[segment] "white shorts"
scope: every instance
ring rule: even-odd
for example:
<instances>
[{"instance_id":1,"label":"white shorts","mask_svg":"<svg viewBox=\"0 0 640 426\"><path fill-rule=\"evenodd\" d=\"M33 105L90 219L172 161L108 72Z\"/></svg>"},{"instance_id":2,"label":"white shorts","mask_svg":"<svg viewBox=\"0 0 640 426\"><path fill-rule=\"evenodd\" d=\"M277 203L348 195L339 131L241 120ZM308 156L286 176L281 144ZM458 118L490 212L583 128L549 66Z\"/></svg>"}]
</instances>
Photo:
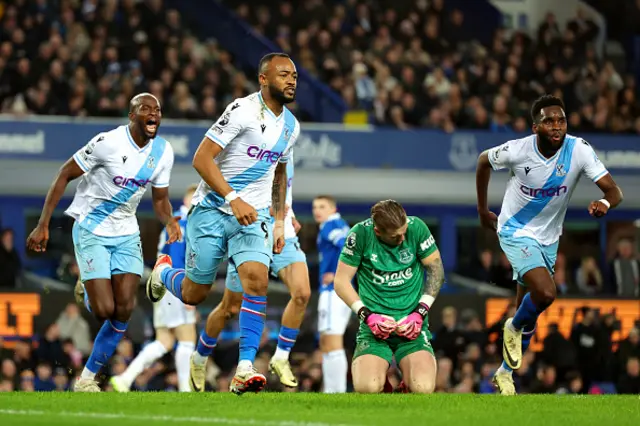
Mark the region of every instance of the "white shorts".
<instances>
[{"instance_id":1,"label":"white shorts","mask_svg":"<svg viewBox=\"0 0 640 426\"><path fill-rule=\"evenodd\" d=\"M318 307L318 332L331 335L344 335L352 313L351 309L339 297L333 289L329 291L322 291L319 296Z\"/></svg>"},{"instance_id":2,"label":"white shorts","mask_svg":"<svg viewBox=\"0 0 640 426\"><path fill-rule=\"evenodd\" d=\"M154 304L154 311L153 318L154 328L167 328L172 329L187 324L195 324L196 320L196 313L194 309L189 309L177 298L168 291L163 298L158 302Z\"/></svg>"}]
</instances>

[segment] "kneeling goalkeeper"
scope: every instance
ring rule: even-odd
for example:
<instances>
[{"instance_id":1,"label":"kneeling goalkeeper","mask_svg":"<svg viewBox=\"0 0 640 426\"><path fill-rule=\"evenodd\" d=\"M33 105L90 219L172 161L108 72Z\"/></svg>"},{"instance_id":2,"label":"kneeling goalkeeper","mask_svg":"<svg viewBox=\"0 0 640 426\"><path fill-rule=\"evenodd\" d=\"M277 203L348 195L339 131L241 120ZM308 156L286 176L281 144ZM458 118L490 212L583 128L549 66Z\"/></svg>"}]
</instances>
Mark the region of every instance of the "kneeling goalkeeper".
<instances>
[{"instance_id":1,"label":"kneeling goalkeeper","mask_svg":"<svg viewBox=\"0 0 640 426\"><path fill-rule=\"evenodd\" d=\"M361 320L352 367L352 374L355 391L362 393L382 393L388 369L394 356L403 376L403 381L411 393L429 393L434 392L437 366L430 341L431 335L428 329L428 313L445 279L443 266L438 249L427 225L417 217L408 217L403 207L395 200L380 201L372 207L370 218L355 225L348 235L341 254L334 282L335 291L344 302L351 307ZM352 281L357 272L358 294L353 288Z\"/></svg>"}]
</instances>

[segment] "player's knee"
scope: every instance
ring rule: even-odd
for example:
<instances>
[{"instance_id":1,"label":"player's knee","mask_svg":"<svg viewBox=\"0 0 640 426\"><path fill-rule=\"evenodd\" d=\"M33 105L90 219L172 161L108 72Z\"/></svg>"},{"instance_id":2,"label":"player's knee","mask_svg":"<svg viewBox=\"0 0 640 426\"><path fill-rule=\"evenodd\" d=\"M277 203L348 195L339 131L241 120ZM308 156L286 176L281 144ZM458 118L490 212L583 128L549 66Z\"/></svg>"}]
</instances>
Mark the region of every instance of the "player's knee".
<instances>
[{"instance_id":1,"label":"player's knee","mask_svg":"<svg viewBox=\"0 0 640 426\"><path fill-rule=\"evenodd\" d=\"M190 305L194 306L200 304L207 296L210 290L210 286L202 285L193 285L189 286L182 286L182 300L184 304Z\"/></svg>"},{"instance_id":2,"label":"player's knee","mask_svg":"<svg viewBox=\"0 0 640 426\"><path fill-rule=\"evenodd\" d=\"M308 305L310 298L311 294L310 287L295 289L292 293L291 297L294 304L298 307L304 309Z\"/></svg>"},{"instance_id":3,"label":"player's knee","mask_svg":"<svg viewBox=\"0 0 640 426\"><path fill-rule=\"evenodd\" d=\"M223 310L225 319L229 320L235 317L239 314L241 306L241 303L228 303L223 306Z\"/></svg>"},{"instance_id":4,"label":"player's knee","mask_svg":"<svg viewBox=\"0 0 640 426\"><path fill-rule=\"evenodd\" d=\"M555 286L550 286L545 288L538 292L537 297L537 304L539 308L545 309L553 303L556 298L557 294Z\"/></svg>"},{"instance_id":5,"label":"player's knee","mask_svg":"<svg viewBox=\"0 0 640 426\"><path fill-rule=\"evenodd\" d=\"M263 273L260 271L255 269L251 269L246 272L243 278L242 282L244 291L249 294L256 295L266 295L268 284L268 275Z\"/></svg>"},{"instance_id":6,"label":"player's knee","mask_svg":"<svg viewBox=\"0 0 640 426\"><path fill-rule=\"evenodd\" d=\"M430 394L434 392L435 388L435 377L424 377L417 380L412 381L409 385L409 389L411 393Z\"/></svg>"},{"instance_id":7,"label":"player's knee","mask_svg":"<svg viewBox=\"0 0 640 426\"><path fill-rule=\"evenodd\" d=\"M96 301L91 303L91 309L95 317L100 321L104 321L113 317L115 310L115 304L113 299L105 298L107 299L100 299Z\"/></svg>"},{"instance_id":8,"label":"player's knee","mask_svg":"<svg viewBox=\"0 0 640 426\"><path fill-rule=\"evenodd\" d=\"M355 392L360 393L382 393L384 386L384 382L380 380L355 380L354 383L354 388Z\"/></svg>"}]
</instances>

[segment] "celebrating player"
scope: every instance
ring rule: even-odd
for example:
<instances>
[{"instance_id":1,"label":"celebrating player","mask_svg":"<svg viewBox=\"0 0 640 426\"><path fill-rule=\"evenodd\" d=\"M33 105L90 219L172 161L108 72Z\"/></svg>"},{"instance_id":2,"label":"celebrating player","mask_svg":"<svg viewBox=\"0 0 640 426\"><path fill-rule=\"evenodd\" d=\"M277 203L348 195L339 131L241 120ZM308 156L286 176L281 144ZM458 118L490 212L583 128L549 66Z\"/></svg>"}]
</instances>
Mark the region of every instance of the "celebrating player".
<instances>
[{"instance_id":1,"label":"celebrating player","mask_svg":"<svg viewBox=\"0 0 640 426\"><path fill-rule=\"evenodd\" d=\"M168 189L174 157L171 145L164 139L156 136L161 120L161 108L156 96L143 92L130 101L129 124L97 135L63 165L48 192L38 225L27 238L28 249L40 252L45 251L49 235L48 227L52 214L69 182L82 176L71 205L65 213L74 218L73 235L74 248L85 292L85 305L103 324L95 340L91 355L75 387L77 392L101 392L94 377L112 355L127 328L127 322L135 305L136 293L143 270L142 251L136 214L137 207L148 185L152 186L153 205L157 216L166 227L168 235L167 243L172 243L182 238L178 218L173 218Z\"/></svg>"},{"instance_id":2,"label":"celebrating player","mask_svg":"<svg viewBox=\"0 0 640 426\"><path fill-rule=\"evenodd\" d=\"M260 391L266 383L266 378L254 369L253 365L264 326L267 299L268 269L274 253L280 253L285 245L284 234L285 204L287 179L285 167L299 133L299 122L284 105L294 100L297 82L297 70L287 54L272 53L265 56L259 63L260 92L232 101L220 118L207 132L194 157L193 165L202 178L193 200L193 207L188 219L186 240L187 244L186 270L172 267L170 256L160 256L147 285L147 294L152 302L160 301L167 289L185 304L197 305L207 297L216 275L217 269L226 253L238 272L244 293L239 318L241 331L238 369L229 387L232 392L240 394L250 391ZM201 336L204 345L213 346L215 340L206 335ZM271 204L275 221L274 226L268 210Z\"/></svg>"},{"instance_id":3,"label":"celebrating player","mask_svg":"<svg viewBox=\"0 0 640 426\"><path fill-rule=\"evenodd\" d=\"M111 378L111 384L116 392L128 392L136 378L142 373L144 369L173 349L177 339L177 346L175 352L175 365L178 377L178 387L180 392L187 392L191 390L189 382L189 372L190 356L195 347L196 329L195 325L196 317L194 308L181 302L171 294L166 294L160 302L154 304L154 312L153 321L155 329L155 340L143 349L122 374ZM186 247L184 240L170 245L166 244L169 237L167 231L162 231L158 247L159 254L166 254L170 256L174 265L184 267L185 263ZM187 216L192 197L197 187L193 185L188 188L183 199L183 204L176 216L180 216L180 224L182 235L186 235Z\"/></svg>"},{"instance_id":4,"label":"celebrating player","mask_svg":"<svg viewBox=\"0 0 640 426\"><path fill-rule=\"evenodd\" d=\"M350 227L337 211L336 201L333 197L326 195L315 197L312 208L314 218L320 227L317 239L317 244L320 260L320 280L318 310L318 331L320 335L320 349L323 354L323 384L325 393L346 393L347 382L348 363L344 347L344 334L349 322L351 314L349 307L337 296L334 290L334 279L339 257Z\"/></svg>"},{"instance_id":5,"label":"celebrating player","mask_svg":"<svg viewBox=\"0 0 640 426\"><path fill-rule=\"evenodd\" d=\"M292 208L292 181L294 173L293 158L287 163L288 186L286 199L287 211L285 222L285 239L286 243L282 252L274 255L271 265L271 272L280 278L290 290L291 298L283 313L276 351L269 364L270 370L278 375L282 384L288 387L296 387L298 383L289 363L290 352L296 341L310 295L309 277L305 254L301 249L296 235L301 227L294 215ZM235 267L230 263L227 270L226 287L222 300L209 316L207 322L206 327L198 341L197 349L192 356L191 369L191 382L195 391L203 391L205 382L206 362L216 344L218 336L223 329L227 321L234 317L240 310L242 301L242 286Z\"/></svg>"},{"instance_id":6,"label":"celebrating player","mask_svg":"<svg viewBox=\"0 0 640 426\"><path fill-rule=\"evenodd\" d=\"M403 381L411 393L432 393L435 387L436 373L436 361L430 341L431 335L428 329L428 313L445 280L444 270L439 251L428 227L420 218L407 216L403 207L394 200L377 202L371 209L371 218L357 224L350 231L340 257L334 283L336 293L361 319L352 366L353 383L356 392L367 393L377 393L382 392L390 365L394 356L403 376ZM358 292L352 287L351 282L356 274L358 279Z\"/></svg>"},{"instance_id":7,"label":"celebrating player","mask_svg":"<svg viewBox=\"0 0 640 426\"><path fill-rule=\"evenodd\" d=\"M582 173L592 180L604 193L604 198L590 203L588 210L593 217L601 217L622 201L622 193L587 141L567 134L567 123L562 99L546 94L534 102L531 110L534 134L523 139L513 140L484 152L479 156L476 179L478 211L482 225L497 231L500 244L513 268L513 278L518 281L517 298L518 308L514 317L507 320L504 328L503 363L494 376L493 381L500 393L507 395L516 394L511 371L520 368L523 354L526 350L535 331L537 318L556 299L556 287L553 277L558 245L569 200ZM488 209L487 192L492 167L495 170L507 169L511 171L499 218Z\"/></svg>"}]
</instances>

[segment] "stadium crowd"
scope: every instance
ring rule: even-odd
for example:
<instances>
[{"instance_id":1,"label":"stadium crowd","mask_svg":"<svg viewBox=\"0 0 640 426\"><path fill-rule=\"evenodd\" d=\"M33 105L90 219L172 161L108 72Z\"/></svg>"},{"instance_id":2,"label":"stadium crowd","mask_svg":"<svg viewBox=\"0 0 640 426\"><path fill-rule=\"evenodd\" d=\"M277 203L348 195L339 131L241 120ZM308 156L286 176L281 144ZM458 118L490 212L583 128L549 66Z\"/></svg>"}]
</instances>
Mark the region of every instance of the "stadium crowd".
<instances>
[{"instance_id":1,"label":"stadium crowd","mask_svg":"<svg viewBox=\"0 0 640 426\"><path fill-rule=\"evenodd\" d=\"M526 131L529 126L529 107L534 99L545 93L551 93L564 99L568 111L570 131L593 132L640 133L640 108L637 83L634 77L616 70L612 62L597 56L593 43L599 29L582 10L563 29L549 12L534 38L520 32L496 31L491 45L484 46L475 41L465 26L466 16L459 10L447 10L445 0L419 0L414 2L366 1L326 2L319 0L305 1L302 7L294 8L292 2L275 2L263 0L258 2L244 2L236 8L238 15L250 22L256 31L275 41L281 49L291 54L298 64L327 83L345 99L350 109L364 109L371 112L377 124L392 125L399 128L426 127L452 131L458 128L489 129L495 132ZM640 27L640 22L630 21L628 25Z\"/></svg>"},{"instance_id":2,"label":"stadium crowd","mask_svg":"<svg viewBox=\"0 0 640 426\"><path fill-rule=\"evenodd\" d=\"M292 54L297 63L342 95L351 110L368 110L375 123L404 129L418 126L452 131L458 128L489 129L496 132L527 131L531 101L545 92L561 96L567 105L570 130L580 132L640 133L639 89L634 77L616 69L611 61L597 55L592 43L599 29L582 11L562 29L550 12L533 39L522 32L496 31L492 43L486 46L476 42L466 29L462 11L445 9L445 0L419 0L401 5L386 1L334 1L308 0L298 9L290 1L276 2L265 0L254 2L227 2L260 33L274 40L282 50ZM125 116L131 94L148 90L163 101L165 117L215 119L230 100L256 90L254 79L235 67L232 56L213 41L200 41L176 10L164 10L162 0L136 1L59 0L55 2L18 0L4 6L0 23L0 103L2 112L84 116Z\"/></svg>"},{"instance_id":3,"label":"stadium crowd","mask_svg":"<svg viewBox=\"0 0 640 426\"><path fill-rule=\"evenodd\" d=\"M575 324L569 339L559 333L555 325L551 325L541 352L529 351L524 358L523 366L514 376L520 393L640 393L640 317L633 329L619 342L613 342L611 337L616 325L616 318L611 315L600 316L595 310L584 309L583 319ZM89 323L83 318L77 305L69 304L54 323L48 326L44 334L34 341L24 340L16 342L14 349L7 349L0 340L0 391L68 391L91 350L92 338ZM437 392L460 393L495 393L490 381L492 374L502 361L500 334L505 317L497 323L484 327L478 314L472 310L458 312L451 305L442 310L441 328L433 329L433 345L438 358ZM301 336L292 354L292 363L300 379L298 390L282 388L277 378L272 376L267 389L274 391L320 392L322 388L321 354L317 349L314 335ZM237 340L220 342L208 367L207 390L227 392L230 380L237 363ZM172 355L168 354L145 370L135 381L133 389L139 391L176 391L177 381ZM106 377L122 373L144 343L144 337L136 336L132 331L120 344L109 366L101 371ZM276 343L265 330L255 367L267 375L269 359ZM400 382L398 370L392 367L388 375L389 382L397 388ZM354 342L353 328L347 334L347 350L352 353ZM111 390L108 381L104 380L106 390ZM511 305L508 314L513 315L515 309Z\"/></svg>"}]
</instances>

